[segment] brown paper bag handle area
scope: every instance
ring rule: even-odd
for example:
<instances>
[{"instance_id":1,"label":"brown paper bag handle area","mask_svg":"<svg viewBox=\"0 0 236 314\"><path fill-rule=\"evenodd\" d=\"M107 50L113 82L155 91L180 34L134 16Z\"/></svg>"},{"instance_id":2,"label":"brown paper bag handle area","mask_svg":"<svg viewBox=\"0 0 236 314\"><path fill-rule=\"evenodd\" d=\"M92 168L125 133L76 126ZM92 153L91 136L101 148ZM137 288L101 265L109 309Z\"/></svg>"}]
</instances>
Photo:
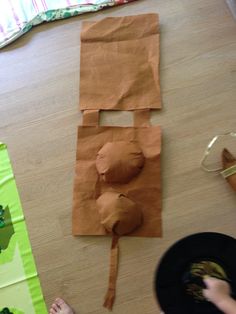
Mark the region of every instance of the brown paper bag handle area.
<instances>
[{"instance_id":1,"label":"brown paper bag handle area","mask_svg":"<svg viewBox=\"0 0 236 314\"><path fill-rule=\"evenodd\" d=\"M136 109L138 110L134 110L134 123L133 123L135 127L149 127L150 125L150 109ZM95 109L90 109L92 110L84 110L83 113L83 126L98 126L99 124L99 110Z\"/></svg>"},{"instance_id":2,"label":"brown paper bag handle area","mask_svg":"<svg viewBox=\"0 0 236 314\"><path fill-rule=\"evenodd\" d=\"M103 306L111 311L115 300L116 290L116 285L118 269L119 253L119 245L118 247L119 236L115 235L113 235L112 240L111 250L110 257L110 269L109 280L108 289L105 298Z\"/></svg>"},{"instance_id":3,"label":"brown paper bag handle area","mask_svg":"<svg viewBox=\"0 0 236 314\"><path fill-rule=\"evenodd\" d=\"M137 127L149 127L151 125L150 122L150 109L141 109L137 110L134 110L134 126Z\"/></svg>"},{"instance_id":4,"label":"brown paper bag handle area","mask_svg":"<svg viewBox=\"0 0 236 314\"><path fill-rule=\"evenodd\" d=\"M84 110L83 113L83 126L98 126L99 124L99 110Z\"/></svg>"}]
</instances>

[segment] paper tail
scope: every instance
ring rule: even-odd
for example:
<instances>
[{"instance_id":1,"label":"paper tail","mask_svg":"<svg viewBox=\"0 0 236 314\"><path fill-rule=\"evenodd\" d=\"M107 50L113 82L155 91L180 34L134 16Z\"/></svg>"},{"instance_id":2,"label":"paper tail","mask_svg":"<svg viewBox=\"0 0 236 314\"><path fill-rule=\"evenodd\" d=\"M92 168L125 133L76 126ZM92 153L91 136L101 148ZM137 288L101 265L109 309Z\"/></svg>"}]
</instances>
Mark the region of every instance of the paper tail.
<instances>
[{"instance_id":1,"label":"paper tail","mask_svg":"<svg viewBox=\"0 0 236 314\"><path fill-rule=\"evenodd\" d=\"M109 310L111 311L112 310L115 299L115 292L116 294L115 290L111 290L109 288L105 297L105 300L103 306Z\"/></svg>"},{"instance_id":2,"label":"paper tail","mask_svg":"<svg viewBox=\"0 0 236 314\"><path fill-rule=\"evenodd\" d=\"M108 288L103 306L111 311L112 310L115 299L116 293L116 283L118 270L119 252L119 245L118 247L119 236L113 235L111 248L110 263L110 268L109 281Z\"/></svg>"}]
</instances>

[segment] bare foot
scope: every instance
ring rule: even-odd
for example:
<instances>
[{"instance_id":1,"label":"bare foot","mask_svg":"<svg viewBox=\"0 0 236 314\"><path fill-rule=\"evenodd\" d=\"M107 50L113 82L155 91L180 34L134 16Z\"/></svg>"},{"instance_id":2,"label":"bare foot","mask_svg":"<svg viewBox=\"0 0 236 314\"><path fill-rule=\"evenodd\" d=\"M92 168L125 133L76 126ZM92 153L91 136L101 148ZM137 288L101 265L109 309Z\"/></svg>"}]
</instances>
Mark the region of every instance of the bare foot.
<instances>
[{"instance_id":1,"label":"bare foot","mask_svg":"<svg viewBox=\"0 0 236 314\"><path fill-rule=\"evenodd\" d=\"M66 304L64 300L58 297L52 305L50 309L49 314L75 314L71 307L67 304Z\"/></svg>"}]
</instances>

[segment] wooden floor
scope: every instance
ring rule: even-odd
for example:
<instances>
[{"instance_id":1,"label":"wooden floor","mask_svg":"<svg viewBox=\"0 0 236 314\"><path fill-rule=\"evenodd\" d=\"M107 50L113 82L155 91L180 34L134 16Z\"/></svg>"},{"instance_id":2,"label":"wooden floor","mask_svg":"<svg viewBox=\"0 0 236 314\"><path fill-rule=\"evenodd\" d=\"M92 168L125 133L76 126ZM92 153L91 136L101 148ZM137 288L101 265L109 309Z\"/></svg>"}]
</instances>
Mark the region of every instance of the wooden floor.
<instances>
[{"instance_id":1,"label":"wooden floor","mask_svg":"<svg viewBox=\"0 0 236 314\"><path fill-rule=\"evenodd\" d=\"M163 187L163 213L164 233L162 239L150 239L122 238L117 297L113 314L150 314L159 313L153 292L153 279L156 266L165 250L174 242L184 236L200 231L216 231L236 236L236 195L220 177L203 172L198 165L209 140L216 134L236 130L236 24L225 2L221 0L140 0L129 5L39 26L0 52L0 140L8 144L28 227L30 238L46 301L48 306L58 296L64 297L74 308L78 314L107 313L101 306L107 285L110 238L86 237L74 238L71 234L71 211L76 142L76 128L82 118L78 111L80 44L81 22L111 16L120 16L151 12L159 12L161 22L161 82L163 102L163 110L152 115L152 123L161 125L163 129L162 177ZM102 124L131 125L132 117L127 113L107 113L102 115ZM235 139L233 149L236 154Z\"/></svg>"}]
</instances>

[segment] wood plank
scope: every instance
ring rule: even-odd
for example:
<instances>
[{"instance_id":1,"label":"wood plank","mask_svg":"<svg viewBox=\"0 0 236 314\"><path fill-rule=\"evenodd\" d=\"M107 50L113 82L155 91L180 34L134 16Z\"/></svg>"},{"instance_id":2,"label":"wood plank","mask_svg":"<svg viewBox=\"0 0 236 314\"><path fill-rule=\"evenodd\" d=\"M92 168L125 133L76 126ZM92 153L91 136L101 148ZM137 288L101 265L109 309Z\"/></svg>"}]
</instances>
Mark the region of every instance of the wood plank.
<instances>
[{"instance_id":1,"label":"wood plank","mask_svg":"<svg viewBox=\"0 0 236 314\"><path fill-rule=\"evenodd\" d=\"M152 123L161 125L164 133L162 161L164 237L160 239L121 239L121 257L118 281L117 297L113 314L153 314L158 312L153 292L153 281L154 271L161 256L171 244L182 237L195 232L216 231L236 236L236 220L235 195L220 176L213 176L203 172L198 165L208 141L215 135L235 129L236 105L236 24L226 3L220 0L165 0L140 0L127 5L62 21L40 25L0 52L0 139L8 144L23 205L32 245L46 300L48 307L56 296L63 296L79 314L94 314L107 313L102 304L107 285L110 242L109 238L83 237L74 239L71 235L71 214L77 126L82 118L78 112L80 31L82 20L100 19L109 16L119 16L155 12L160 13L161 29L161 79L163 110L152 114ZM132 117L130 113L102 113L102 124L131 125Z\"/></svg>"}]
</instances>

